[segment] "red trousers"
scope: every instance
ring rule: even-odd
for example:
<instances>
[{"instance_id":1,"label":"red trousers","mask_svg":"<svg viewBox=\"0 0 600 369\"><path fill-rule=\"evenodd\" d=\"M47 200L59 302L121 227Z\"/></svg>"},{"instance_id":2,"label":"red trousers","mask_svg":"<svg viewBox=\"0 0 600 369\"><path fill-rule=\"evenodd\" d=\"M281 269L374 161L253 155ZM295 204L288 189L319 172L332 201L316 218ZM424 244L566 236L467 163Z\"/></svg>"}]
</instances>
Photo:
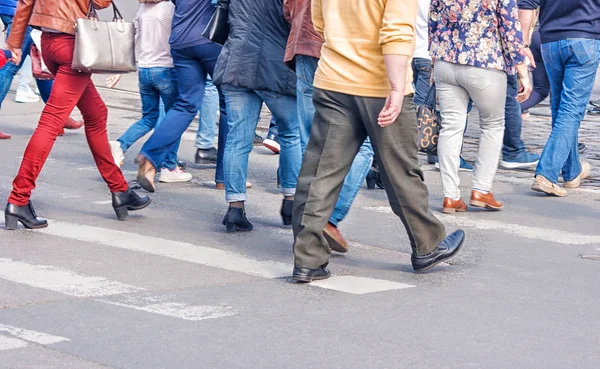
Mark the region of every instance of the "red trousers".
<instances>
[{"instance_id":1,"label":"red trousers","mask_svg":"<svg viewBox=\"0 0 600 369\"><path fill-rule=\"evenodd\" d=\"M13 189L8 200L12 204L22 206L28 203L32 191L35 187L35 182L50 152L57 137L75 106L81 111L84 120L85 134L95 162L102 177L107 184L111 192L122 192L128 190L128 185L122 174L121 170L115 165L109 146L106 127L107 121L107 109L91 80L91 75L74 71L71 67L74 48L74 36L65 34L57 34L44 32L42 36L42 52L45 63L55 77L54 84L49 98L41 115L38 125L29 142L25 151L19 172L13 182Z\"/></svg>"}]
</instances>

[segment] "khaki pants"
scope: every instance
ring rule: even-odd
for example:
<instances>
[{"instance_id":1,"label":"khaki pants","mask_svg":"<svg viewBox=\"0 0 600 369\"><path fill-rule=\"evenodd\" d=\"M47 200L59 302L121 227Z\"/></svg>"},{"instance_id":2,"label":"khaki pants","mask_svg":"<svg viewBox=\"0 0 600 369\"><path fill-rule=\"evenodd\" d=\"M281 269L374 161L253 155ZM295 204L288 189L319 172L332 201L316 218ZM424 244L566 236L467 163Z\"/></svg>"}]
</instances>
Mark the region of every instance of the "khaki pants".
<instances>
[{"instance_id":1,"label":"khaki pants","mask_svg":"<svg viewBox=\"0 0 600 369\"><path fill-rule=\"evenodd\" d=\"M298 180L293 213L295 266L315 269L328 262L330 251L323 230L332 213L342 187L344 179L350 168L354 158L365 138L369 136L380 167L381 175L392 210L400 218L408 234L413 251L418 255L430 254L446 236L445 227L429 212L428 205L429 196L418 161L416 144L417 132L416 114L411 97L405 97L402 112L395 123L385 128L378 126L377 118L385 103L385 99L353 96L315 88L313 97L316 113L312 126L311 134Z\"/></svg>"},{"instance_id":2,"label":"khaki pants","mask_svg":"<svg viewBox=\"0 0 600 369\"><path fill-rule=\"evenodd\" d=\"M438 155L444 196L454 199L461 198L459 187L460 181L458 174L460 164L459 159L467 117L467 108L470 98L476 106L479 112L481 134L477 159L474 166L473 179L473 189L491 191L493 182L497 169L500 157L504 134L506 93L507 89L507 76L504 71L481 68L450 63L438 60L435 64L434 75L442 122L438 145Z\"/></svg>"}]
</instances>

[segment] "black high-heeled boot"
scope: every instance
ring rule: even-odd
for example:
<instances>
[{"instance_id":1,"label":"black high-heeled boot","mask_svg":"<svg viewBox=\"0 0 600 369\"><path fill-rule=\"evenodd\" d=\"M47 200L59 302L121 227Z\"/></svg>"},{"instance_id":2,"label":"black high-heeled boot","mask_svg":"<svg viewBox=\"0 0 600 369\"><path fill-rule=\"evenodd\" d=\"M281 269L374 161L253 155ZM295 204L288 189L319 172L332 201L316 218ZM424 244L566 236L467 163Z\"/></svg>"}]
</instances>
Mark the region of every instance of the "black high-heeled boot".
<instances>
[{"instance_id":1,"label":"black high-heeled boot","mask_svg":"<svg viewBox=\"0 0 600 369\"><path fill-rule=\"evenodd\" d=\"M247 219L246 214L244 208L240 208L229 206L228 210L223 220L222 224L226 226L227 232L247 232L253 230L253 224Z\"/></svg>"},{"instance_id":2,"label":"black high-heeled boot","mask_svg":"<svg viewBox=\"0 0 600 369\"><path fill-rule=\"evenodd\" d=\"M112 205L119 220L125 220L128 216L128 211L140 210L146 207L151 203L151 199L147 196L139 196L137 193L130 189L124 192L120 192L112 193Z\"/></svg>"},{"instance_id":3,"label":"black high-heeled boot","mask_svg":"<svg viewBox=\"0 0 600 369\"><path fill-rule=\"evenodd\" d=\"M8 230L16 230L19 221L25 228L34 229L44 228L48 226L47 220L42 218L38 218L32 205L31 201L26 205L20 206L8 203L5 209L5 228Z\"/></svg>"},{"instance_id":4,"label":"black high-heeled boot","mask_svg":"<svg viewBox=\"0 0 600 369\"><path fill-rule=\"evenodd\" d=\"M292 213L294 200L289 200L283 199L281 210L280 212L283 222L284 225L291 225L292 223Z\"/></svg>"}]
</instances>

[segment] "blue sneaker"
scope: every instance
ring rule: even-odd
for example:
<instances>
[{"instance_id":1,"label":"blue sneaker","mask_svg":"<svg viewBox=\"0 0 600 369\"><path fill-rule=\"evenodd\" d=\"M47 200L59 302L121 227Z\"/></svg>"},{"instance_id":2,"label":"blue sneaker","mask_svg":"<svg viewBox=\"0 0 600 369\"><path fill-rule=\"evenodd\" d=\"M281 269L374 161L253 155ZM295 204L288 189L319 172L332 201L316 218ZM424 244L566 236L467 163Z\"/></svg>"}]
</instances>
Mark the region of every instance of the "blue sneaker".
<instances>
[{"instance_id":1,"label":"blue sneaker","mask_svg":"<svg viewBox=\"0 0 600 369\"><path fill-rule=\"evenodd\" d=\"M472 165L462 158L462 155L460 158L460 163L459 172L472 172L474 169ZM436 161L434 167L439 170L439 162L436 156Z\"/></svg>"},{"instance_id":2,"label":"blue sneaker","mask_svg":"<svg viewBox=\"0 0 600 369\"><path fill-rule=\"evenodd\" d=\"M504 159L500 161L500 167L504 169L521 169L533 167L537 165L539 161L540 156L537 154L530 153L526 151L521 151L515 158L509 159Z\"/></svg>"}]
</instances>

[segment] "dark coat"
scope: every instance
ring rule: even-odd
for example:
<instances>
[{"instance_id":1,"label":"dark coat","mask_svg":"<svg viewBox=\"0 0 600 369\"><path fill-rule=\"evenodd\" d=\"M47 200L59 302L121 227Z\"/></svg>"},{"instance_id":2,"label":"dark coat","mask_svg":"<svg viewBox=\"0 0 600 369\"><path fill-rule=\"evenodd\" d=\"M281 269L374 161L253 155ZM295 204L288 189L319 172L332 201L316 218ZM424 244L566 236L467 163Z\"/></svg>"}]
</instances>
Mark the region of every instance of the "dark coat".
<instances>
[{"instance_id":1,"label":"dark coat","mask_svg":"<svg viewBox=\"0 0 600 369\"><path fill-rule=\"evenodd\" d=\"M284 17L282 0L230 0L229 11L230 33L218 59L214 75L214 83L218 85L224 84L262 91L270 91L285 95L296 96L296 77L295 72L289 69L284 63L284 57L286 46L290 31L290 26Z\"/></svg>"}]
</instances>

